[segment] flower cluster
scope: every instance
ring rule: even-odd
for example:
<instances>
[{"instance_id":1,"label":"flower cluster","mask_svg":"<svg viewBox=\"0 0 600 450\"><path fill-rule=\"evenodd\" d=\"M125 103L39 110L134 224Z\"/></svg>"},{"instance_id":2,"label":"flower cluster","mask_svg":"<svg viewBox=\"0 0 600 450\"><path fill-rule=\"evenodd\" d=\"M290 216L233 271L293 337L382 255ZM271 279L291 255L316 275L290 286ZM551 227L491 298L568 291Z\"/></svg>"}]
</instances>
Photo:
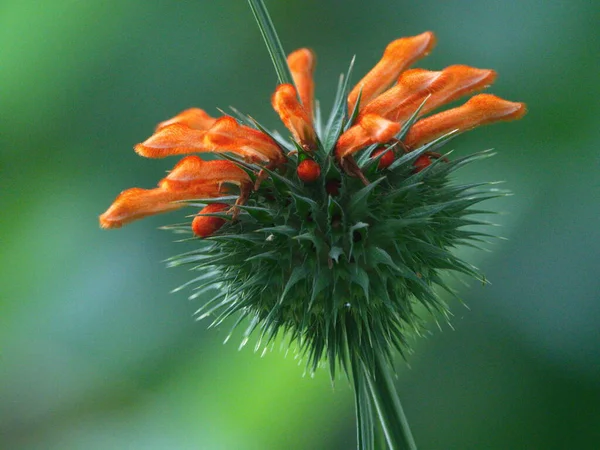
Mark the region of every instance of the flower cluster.
<instances>
[{"instance_id":1,"label":"flower cluster","mask_svg":"<svg viewBox=\"0 0 600 450\"><path fill-rule=\"evenodd\" d=\"M191 108L158 125L153 135L134 149L141 157L157 158L194 153L219 155L219 159L205 160L196 155L184 157L154 189L131 188L121 193L100 219L100 226L113 229L149 215L170 211L188 205L206 205L192 221L191 230L200 241L198 250L172 259L172 265L187 263L204 272L196 280L200 293L217 290L212 299L199 311L201 316L216 315L215 325L236 313L249 320L246 336L259 326L267 344L282 330L307 354L312 369L326 356L332 369L356 353L365 361L378 351L389 356L391 349L405 350L408 333L419 329L415 307L419 304L445 315L446 307L435 291L435 285L448 289L440 274L450 269L479 277L476 270L453 255L453 247L474 242L481 234L462 227L481 223L467 216L478 213L469 207L496 194L450 183L448 176L458 167L488 154L484 153L451 161L435 150L459 133L490 123L521 118L525 112L525 104L507 101L490 94L475 95L463 105L432 115L427 114L457 99L488 87L496 77L495 71L456 64L439 71L408 68L431 51L436 43L433 32L391 41L379 62L351 90L343 77L329 121L324 125L314 95L315 56L310 49L298 49L286 59L294 83L279 84L271 98L272 106L291 135L291 142L235 111L233 115L214 118L201 109ZM179 231L190 230L188 225L174 228Z\"/></svg>"}]
</instances>

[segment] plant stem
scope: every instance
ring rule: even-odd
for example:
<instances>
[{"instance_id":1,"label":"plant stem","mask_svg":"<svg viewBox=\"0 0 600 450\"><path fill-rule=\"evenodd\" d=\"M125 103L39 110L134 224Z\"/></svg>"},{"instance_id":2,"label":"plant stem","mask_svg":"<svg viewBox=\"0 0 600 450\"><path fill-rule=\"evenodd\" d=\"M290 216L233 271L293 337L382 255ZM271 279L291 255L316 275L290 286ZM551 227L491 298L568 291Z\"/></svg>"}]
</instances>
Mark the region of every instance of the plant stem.
<instances>
[{"instance_id":1,"label":"plant stem","mask_svg":"<svg viewBox=\"0 0 600 450\"><path fill-rule=\"evenodd\" d=\"M401 404L396 390L392 373L392 369L387 361L383 360L381 356L377 355L373 360L374 364L373 367L367 367L363 362L362 367L364 373L364 377L367 381L372 401L377 411L384 434L390 450L416 450L417 448Z\"/></svg>"}]
</instances>

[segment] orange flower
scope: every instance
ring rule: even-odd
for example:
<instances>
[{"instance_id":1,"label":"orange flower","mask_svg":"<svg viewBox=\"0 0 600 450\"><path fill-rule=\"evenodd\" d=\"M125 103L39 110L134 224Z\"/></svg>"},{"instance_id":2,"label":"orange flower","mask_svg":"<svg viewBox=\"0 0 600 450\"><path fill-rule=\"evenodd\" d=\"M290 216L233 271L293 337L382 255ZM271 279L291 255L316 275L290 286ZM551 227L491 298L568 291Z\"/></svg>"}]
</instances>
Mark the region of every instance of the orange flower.
<instances>
[{"instance_id":1,"label":"orange flower","mask_svg":"<svg viewBox=\"0 0 600 450\"><path fill-rule=\"evenodd\" d=\"M414 37L399 39L388 45L383 57L369 73L355 86L348 97L348 108L351 112L362 88L361 106L355 123L340 136L337 142L335 152L338 161L349 174L360 176L351 155L373 144L392 142L403 124L424 104L418 115L424 115L461 97L487 87L496 79L496 73L492 70L475 68L463 65L452 65L440 71L430 71L422 69L414 69L401 73L415 61L429 52L435 44L435 36L430 31ZM402 143L405 151L415 148L455 129L462 131L501 120L511 120L521 118L526 112L524 104L505 101L490 95L478 95L461 107L417 121L409 130ZM396 85L388 89L389 85L398 76ZM381 130L371 134L367 129Z\"/></svg>"},{"instance_id":2,"label":"orange flower","mask_svg":"<svg viewBox=\"0 0 600 450\"><path fill-rule=\"evenodd\" d=\"M274 140L264 133L256 129L238 124L236 120L229 116L225 116L218 119L215 123L206 133L204 137L204 143L211 151L218 152L229 152L237 154L250 162L259 163L266 163L272 166L276 166L285 162L285 158L280 147Z\"/></svg>"},{"instance_id":3,"label":"orange flower","mask_svg":"<svg viewBox=\"0 0 600 450\"><path fill-rule=\"evenodd\" d=\"M374 113L393 121L404 122L413 114L428 95L430 96L427 100L420 113L422 115L472 92L488 87L494 81L496 74L493 70L478 69L462 65L447 66L443 71L433 72L421 69L410 70L402 74L398 80L398 84L382 94L368 104L361 110L361 114Z\"/></svg>"},{"instance_id":4,"label":"orange flower","mask_svg":"<svg viewBox=\"0 0 600 450\"><path fill-rule=\"evenodd\" d=\"M376 143L385 143L389 141L400 131L401 127L398 123L390 121L376 114L367 114L359 118L358 123L350 128L340 136L335 148L335 154L340 162L356 152Z\"/></svg>"},{"instance_id":5,"label":"orange flower","mask_svg":"<svg viewBox=\"0 0 600 450\"><path fill-rule=\"evenodd\" d=\"M152 215L172 211L181 208L185 204L176 202L189 199L218 197L222 195L217 185L205 184L198 184L186 190L170 191L161 188L149 189L133 188L123 191L115 200L108 210L100 216L100 226L103 228L119 228L128 223Z\"/></svg>"},{"instance_id":6,"label":"orange flower","mask_svg":"<svg viewBox=\"0 0 600 450\"><path fill-rule=\"evenodd\" d=\"M187 156L180 161L167 176L159 182L159 187L172 191L185 190L197 184L205 184L220 185L223 183L228 183L238 185L243 191L251 188L252 182L248 174L234 163L226 160L217 160L205 161L197 156Z\"/></svg>"},{"instance_id":7,"label":"orange flower","mask_svg":"<svg viewBox=\"0 0 600 450\"><path fill-rule=\"evenodd\" d=\"M180 124L198 130L208 130L214 123L217 120L209 115L203 110L198 108L191 108L183 111L174 117L166 121L159 123L156 129L156 132L168 126L175 124Z\"/></svg>"},{"instance_id":8,"label":"orange flower","mask_svg":"<svg viewBox=\"0 0 600 450\"><path fill-rule=\"evenodd\" d=\"M173 155L200 152L229 152L234 153L251 162L264 163L271 165L278 165L285 161L285 157L276 142L262 132L252 128L238 124L236 120L228 116L224 116L214 121L209 129L192 128L181 122L159 126L158 131L144 142L135 146L135 151L142 156L153 158L160 158ZM209 121L196 121L194 125L207 125Z\"/></svg>"},{"instance_id":9,"label":"orange flower","mask_svg":"<svg viewBox=\"0 0 600 450\"><path fill-rule=\"evenodd\" d=\"M159 187L149 190L138 188L129 189L121 193L106 212L100 216L100 223L102 228L118 228L132 221L152 215L170 211L181 208L185 204L176 202L194 199L219 197L228 191L222 187L223 183L230 183L240 186L240 200L244 201L251 189L252 181L246 172L230 161L204 161L196 156L188 156L178 163L165 179L159 181Z\"/></svg>"},{"instance_id":10,"label":"orange flower","mask_svg":"<svg viewBox=\"0 0 600 450\"><path fill-rule=\"evenodd\" d=\"M366 76L353 88L348 97L348 108L350 112L353 110L359 94L361 92L361 105L365 105L387 88L395 81L399 74L419 59L427 55L432 49L436 43L435 35L431 32L426 32L416 36L401 38L390 43L386 48L382 58Z\"/></svg>"},{"instance_id":11,"label":"orange flower","mask_svg":"<svg viewBox=\"0 0 600 450\"><path fill-rule=\"evenodd\" d=\"M462 106L442 112L421 120L412 126L404 140L404 144L410 149L416 148L454 130L466 131L482 125L489 124L500 121L506 121L520 119L526 112L526 107L524 103L506 101L496 96L488 94L480 94L472 98Z\"/></svg>"},{"instance_id":12,"label":"orange flower","mask_svg":"<svg viewBox=\"0 0 600 450\"><path fill-rule=\"evenodd\" d=\"M316 60L314 53L310 49L302 48L293 52L288 56L287 61L302 104L312 124L314 95L314 85L313 76Z\"/></svg>"},{"instance_id":13,"label":"orange flower","mask_svg":"<svg viewBox=\"0 0 600 450\"><path fill-rule=\"evenodd\" d=\"M290 84L282 84L277 87L275 92L272 97L272 105L284 124L292 133L294 139L300 143L302 147L309 151L314 151L316 148L316 134L312 124L312 119L298 99L296 89Z\"/></svg>"}]
</instances>

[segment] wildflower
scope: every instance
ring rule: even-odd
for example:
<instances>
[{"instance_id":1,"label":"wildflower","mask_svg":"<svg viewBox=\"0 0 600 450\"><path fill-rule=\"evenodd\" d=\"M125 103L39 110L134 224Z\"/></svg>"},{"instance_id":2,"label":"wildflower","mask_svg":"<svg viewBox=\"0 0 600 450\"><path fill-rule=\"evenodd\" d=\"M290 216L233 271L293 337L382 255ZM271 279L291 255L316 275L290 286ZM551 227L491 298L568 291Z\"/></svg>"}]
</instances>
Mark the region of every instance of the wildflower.
<instances>
[{"instance_id":1,"label":"wildflower","mask_svg":"<svg viewBox=\"0 0 600 450\"><path fill-rule=\"evenodd\" d=\"M293 138L290 146L246 116L213 118L202 109L190 108L158 125L153 135L134 149L144 157L157 158L193 153L222 155L225 159L206 161L196 155L185 156L154 190L134 188L124 191L100 218L101 227L114 228L146 216L181 208L187 200L205 199L209 204L193 219L192 231L197 237L232 236L200 251L210 255L236 254L236 258L204 259L198 270L208 266L223 273L221 279L235 279L237 283L223 286L229 294L226 312L218 321L236 312L250 316L271 340L282 327L290 330L308 356L313 371L323 356L327 340L329 365L333 368L344 359L343 346L387 354L393 346L403 351L407 334L419 328L414 309L416 301L443 312L444 307L432 288L443 283L437 274L446 267L478 277L477 272L451 254L452 247L469 239L471 233L456 228L477 196L485 193L457 191L440 187L458 164L442 161L418 183L413 180L440 155L432 151L455 134L489 123L523 117L525 104L510 102L488 94L476 95L463 105L421 119L424 114L490 85L497 76L493 70L456 65L437 71L408 68L432 50L437 40L432 32L392 41L375 67L350 90L346 82L341 86L337 102L328 128L315 122L314 81L315 55L310 49L298 49L286 59L292 79L277 86L270 101ZM383 307L391 311L366 332L367 318ZM379 336L370 350L363 349L359 335ZM225 218L204 213L231 214L232 227L222 228ZM341 338L351 324L358 334ZM370 161L376 162L377 175L372 171ZM233 194L234 201L219 201ZM283 309L282 298L290 297Z\"/></svg>"},{"instance_id":2,"label":"wildflower","mask_svg":"<svg viewBox=\"0 0 600 450\"><path fill-rule=\"evenodd\" d=\"M484 152L450 161L436 151L457 134L490 123L522 118L526 106L487 94L476 95L463 105L423 118L426 114L490 85L497 76L493 70L456 65L437 71L408 68L431 51L437 42L432 31L396 40L388 45L380 61L351 90L348 81L351 70L340 84L329 122L323 125L318 104L314 100L314 52L303 47L286 57L267 38L280 80L270 102L293 138L287 142L249 117L238 114L213 118L201 109L191 108L158 125L153 135L134 148L143 157L158 158L192 153L213 154L222 159L207 161L196 155L185 156L154 190L134 188L123 192L100 218L101 227L114 228L146 216L181 208L188 199L207 204L186 230L203 240L197 251L171 259L170 265L193 264L195 270L209 270L217 274L215 286L220 292L197 311L201 317L214 316L214 326L234 315L249 319L243 345L257 328L260 332L256 348L265 347L280 333L296 343L312 372L326 359L333 377L340 366L355 382L358 409L374 411L382 397L368 390L374 381L388 377L394 350L405 353L409 336L422 330L417 305L447 318L447 306L436 292L436 286L452 292L440 275L449 269L484 281L477 269L460 260L453 252L454 247L476 241L483 233L462 229L463 224L478 225L472 205L496 195L477 184L457 189L449 177L458 167L490 155Z\"/></svg>"}]
</instances>

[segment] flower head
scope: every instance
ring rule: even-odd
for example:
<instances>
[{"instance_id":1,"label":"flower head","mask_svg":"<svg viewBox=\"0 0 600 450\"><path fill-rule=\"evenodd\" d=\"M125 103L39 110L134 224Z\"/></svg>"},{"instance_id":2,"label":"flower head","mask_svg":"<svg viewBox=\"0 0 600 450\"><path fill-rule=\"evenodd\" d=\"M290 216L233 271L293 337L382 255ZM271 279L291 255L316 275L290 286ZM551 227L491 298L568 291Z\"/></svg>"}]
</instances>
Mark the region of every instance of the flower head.
<instances>
[{"instance_id":1,"label":"flower head","mask_svg":"<svg viewBox=\"0 0 600 450\"><path fill-rule=\"evenodd\" d=\"M291 79L277 85L270 102L293 138L289 143L251 119L241 115L213 118L201 109L191 108L158 125L153 135L134 148L139 155L152 158L198 153L184 157L154 189L133 188L122 192L100 219L101 227L114 228L146 216L180 208L189 200L206 205L185 230L200 238L198 250L171 261L172 266L191 262L195 269L214 272L218 294L198 312L203 316L214 315L216 325L235 314L250 318L246 336L260 328L259 346L270 342L280 331L297 343L314 371L321 359L327 359L333 373L338 364L345 368L349 352L356 352L365 362L379 353L391 358L392 349L406 351L408 335L421 329L416 305L423 305L430 311L446 315L446 306L435 291L436 285L450 291L440 274L449 269L482 279L477 270L454 255L453 249L482 235L462 226L482 224L469 216L478 212L469 208L493 194L476 186L454 187L449 177L457 167L490 154L485 152L451 161L435 151L456 134L490 123L522 118L526 106L487 94L476 95L462 105L427 117L422 116L494 83L496 72L457 64L438 71L409 68L432 50L437 40L432 32L395 40L387 46L380 61L351 90L346 79L340 86L330 120L324 125L314 97L315 53L301 48L286 57ZM201 157L209 152L221 159L207 161Z\"/></svg>"}]
</instances>

